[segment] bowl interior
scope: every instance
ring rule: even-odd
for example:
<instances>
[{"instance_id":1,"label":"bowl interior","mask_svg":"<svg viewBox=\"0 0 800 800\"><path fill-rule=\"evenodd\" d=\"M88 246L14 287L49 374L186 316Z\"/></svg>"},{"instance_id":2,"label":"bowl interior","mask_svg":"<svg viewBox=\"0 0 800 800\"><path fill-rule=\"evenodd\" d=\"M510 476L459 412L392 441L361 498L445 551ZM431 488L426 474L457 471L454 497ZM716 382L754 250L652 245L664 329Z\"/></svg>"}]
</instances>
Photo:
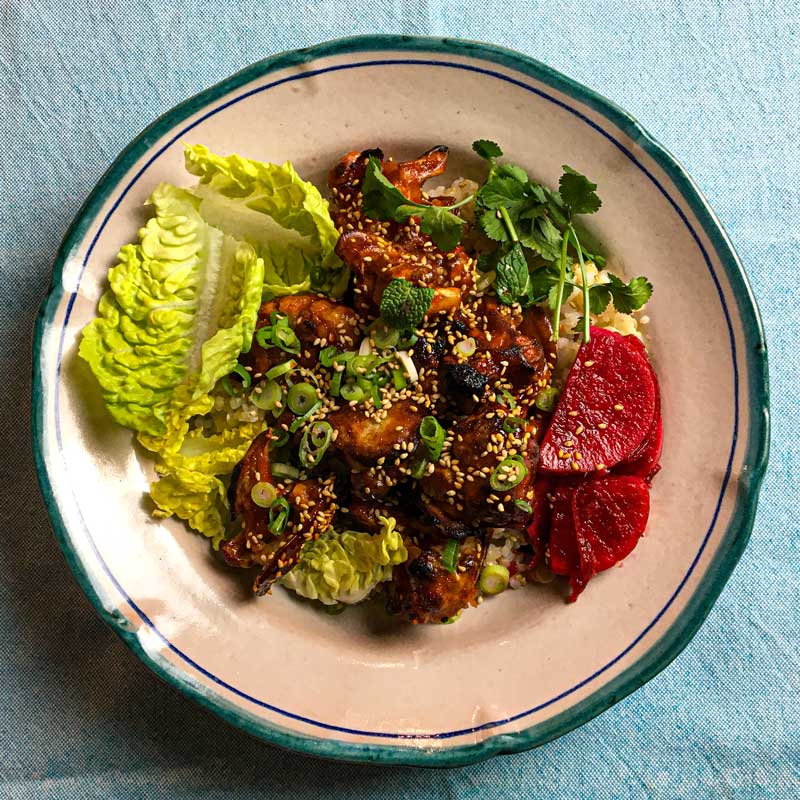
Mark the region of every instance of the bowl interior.
<instances>
[{"instance_id":1,"label":"bowl interior","mask_svg":"<svg viewBox=\"0 0 800 800\"><path fill-rule=\"evenodd\" d=\"M191 691L259 733L319 752L363 757L376 745L420 753L457 748L578 715L632 667L651 657L680 615L698 614L695 592L720 552L735 506L750 419L739 363L747 332L718 254L692 204L642 145L583 99L539 76L456 52L403 53L385 52L327 54L301 66L284 66L221 89L162 123L122 158L74 231L41 340L41 447L56 513L63 521L68 547L106 610L149 658ZM327 171L345 151L377 146L397 158L413 156L441 142L451 147L450 176L479 177L482 169L469 146L478 137L500 142L509 160L524 165L535 178L554 185L565 163L596 181L604 206L588 225L619 272L647 275L656 288L649 310L652 355L661 381L666 436L662 471L655 481L648 534L622 567L596 577L576 604L566 605L561 584L533 585L488 601L453 625L429 628L398 625L373 606L329 617L281 590L258 601L250 596L245 576L221 568L208 544L176 522L150 519L144 494L153 475L148 459L132 444L131 434L111 423L87 368L75 355L81 329L92 318L118 247L133 239L146 214L143 204L157 182L191 183L182 166L182 142L203 143L215 151L277 162L290 159L302 175L323 187Z\"/></svg>"}]
</instances>

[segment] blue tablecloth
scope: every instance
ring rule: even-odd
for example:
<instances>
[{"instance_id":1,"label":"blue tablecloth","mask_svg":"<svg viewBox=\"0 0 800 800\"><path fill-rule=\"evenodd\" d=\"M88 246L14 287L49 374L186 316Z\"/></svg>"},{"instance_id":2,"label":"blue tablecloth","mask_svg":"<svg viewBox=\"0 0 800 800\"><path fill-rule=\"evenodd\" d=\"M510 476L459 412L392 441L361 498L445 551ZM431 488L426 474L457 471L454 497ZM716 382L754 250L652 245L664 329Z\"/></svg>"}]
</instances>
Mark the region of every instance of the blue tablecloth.
<instances>
[{"instance_id":1,"label":"blue tablecloth","mask_svg":"<svg viewBox=\"0 0 800 800\"><path fill-rule=\"evenodd\" d=\"M0 604L0 797L5 799L339 797L384 798L786 798L800 796L800 541L797 512L800 442L796 429L800 375L798 283L800 200L800 11L795 4L757 0L646 0L588 3L479 0L307 0L303 2L190 0L179 1L30 0L0 3ZM153 677L99 619L70 576L55 544L35 486L28 429L31 318L46 289L57 244L86 195L120 149L146 124L179 101L267 54L345 35L378 31L471 37L519 49L584 82L628 109L687 166L723 221L748 270L764 316L770 345L774 430L772 459L751 544L705 625L684 653L651 683L581 729L536 751L457 770L431 771L323 763L272 749L223 724Z\"/></svg>"}]
</instances>

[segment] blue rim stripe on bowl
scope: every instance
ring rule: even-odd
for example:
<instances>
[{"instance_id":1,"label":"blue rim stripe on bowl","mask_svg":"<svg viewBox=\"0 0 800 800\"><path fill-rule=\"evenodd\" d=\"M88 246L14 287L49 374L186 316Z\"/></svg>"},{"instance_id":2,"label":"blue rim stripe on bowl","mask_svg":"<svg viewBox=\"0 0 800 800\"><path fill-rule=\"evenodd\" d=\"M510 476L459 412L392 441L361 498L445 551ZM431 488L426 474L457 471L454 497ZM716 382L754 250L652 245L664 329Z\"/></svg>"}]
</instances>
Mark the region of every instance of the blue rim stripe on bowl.
<instances>
[{"instance_id":1,"label":"blue rim stripe on bowl","mask_svg":"<svg viewBox=\"0 0 800 800\"><path fill-rule=\"evenodd\" d=\"M724 538L729 547L721 547L679 621L637 663L582 702L551 719L523 731L495 736L480 743L433 751L317 739L275 726L197 685L190 677L144 652L134 632L120 629L120 615L104 608L71 546L52 494L41 447L44 424L42 396L42 367L38 357L34 365L34 442L38 476L60 543L87 594L133 649L161 675L233 723L272 742L314 754L340 758L447 766L471 762L501 752L511 752L538 745L586 721L655 675L680 652L705 617L743 549L749 533L767 453L768 426L765 346L757 311L743 272L721 227L682 168L625 113L597 95L535 61L503 49L475 43L387 36L340 40L306 50L282 54L258 63L178 106L147 129L126 148L90 196L64 240L56 262L50 294L43 305L37 323L35 350L39 352L45 327L53 321L59 298L56 291L63 267L119 179L160 136L214 100L251 81L280 69L330 55L388 50L465 55L500 64L533 77L597 111L642 146L649 156L667 173L704 229L731 283L748 342L747 357L751 407L764 413L754 413L745 457L746 503L738 502ZM644 171L679 214L697 242L710 269L728 321L736 384L738 371L733 333L722 290L704 247L682 210L631 152L580 111L528 84L491 70L445 61L412 59L385 59L359 64L338 65L282 79L270 86L328 71L392 63L412 63L472 70L511 82L554 102L585 121L611 141ZM583 686L622 658L660 619L689 578L712 531L713 522L692 565L666 607L623 653L578 686ZM203 674L244 698L244 694L217 679L168 642L156 631L167 647ZM267 87L262 85L213 109L175 137L227 106ZM510 722L502 719L473 729L435 734L436 738L446 738ZM549 702L510 718L516 720L563 698L579 687L574 687ZM313 724L343 732L392 738L384 734L343 729L307 720ZM147 625L155 630L146 615L129 598L128 602ZM303 719L251 697L253 702L295 718ZM727 482L736 445L736 428L728 467ZM68 304L65 326L74 301L74 294ZM738 389L734 398L738 425ZM721 495L713 517L715 522L722 499ZM99 230L90 246L87 259L99 235ZM122 596L128 596L111 575ZM395 733L396 738L421 738Z\"/></svg>"}]
</instances>

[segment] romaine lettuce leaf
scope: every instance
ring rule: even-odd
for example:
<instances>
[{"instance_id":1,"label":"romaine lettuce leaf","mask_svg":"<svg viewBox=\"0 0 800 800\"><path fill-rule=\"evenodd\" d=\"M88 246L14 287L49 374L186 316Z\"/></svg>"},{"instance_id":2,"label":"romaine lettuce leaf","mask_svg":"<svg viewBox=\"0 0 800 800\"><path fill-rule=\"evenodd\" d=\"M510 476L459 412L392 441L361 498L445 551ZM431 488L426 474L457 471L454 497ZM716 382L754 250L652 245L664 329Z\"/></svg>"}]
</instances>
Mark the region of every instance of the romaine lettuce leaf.
<instances>
[{"instance_id":1,"label":"romaine lettuce leaf","mask_svg":"<svg viewBox=\"0 0 800 800\"><path fill-rule=\"evenodd\" d=\"M331 530L303 547L298 563L281 581L282 585L302 596L328 605L357 603L365 599L378 584L391 578L393 567L407 560L408 554L401 535L396 529L396 522L394 518L379 517L383 529L377 534L348 531L340 533Z\"/></svg>"},{"instance_id":2,"label":"romaine lettuce leaf","mask_svg":"<svg viewBox=\"0 0 800 800\"><path fill-rule=\"evenodd\" d=\"M333 250L339 237L328 212L328 204L313 184L302 180L288 161L282 165L267 164L232 155L223 158L210 152L204 145L186 147L185 158L186 170L200 178L199 185L189 190L200 200L200 214L211 224L231 235L254 246L265 264L264 297L299 293L310 289L337 297L347 288L348 272Z\"/></svg>"},{"instance_id":3,"label":"romaine lettuce leaf","mask_svg":"<svg viewBox=\"0 0 800 800\"><path fill-rule=\"evenodd\" d=\"M207 394L221 377L232 371L242 350L250 346L260 302L264 268L253 247L237 240L206 223L198 212L199 201L187 191L162 183L149 198L157 213L139 232L139 245L124 245L108 277L112 289L101 298L98 317L85 327L78 352L90 365L101 386L108 409L119 423L155 437L167 433L166 417L192 401Z\"/></svg>"}]
</instances>

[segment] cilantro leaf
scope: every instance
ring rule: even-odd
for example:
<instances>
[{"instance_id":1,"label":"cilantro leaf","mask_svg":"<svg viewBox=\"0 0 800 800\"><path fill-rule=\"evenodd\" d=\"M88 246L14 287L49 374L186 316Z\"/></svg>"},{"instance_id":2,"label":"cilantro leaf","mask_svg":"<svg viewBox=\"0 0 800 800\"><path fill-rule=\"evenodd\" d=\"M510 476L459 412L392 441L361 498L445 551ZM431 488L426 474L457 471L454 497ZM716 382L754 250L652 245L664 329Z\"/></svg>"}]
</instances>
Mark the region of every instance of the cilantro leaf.
<instances>
[{"instance_id":1,"label":"cilantro leaf","mask_svg":"<svg viewBox=\"0 0 800 800\"><path fill-rule=\"evenodd\" d=\"M558 275L556 278L549 291L547 297L547 301L550 308L554 311L563 304L572 292L575 287L571 282L565 281L564 287L560 301L558 297ZM554 319L554 331L557 331L557 326Z\"/></svg>"},{"instance_id":2,"label":"cilantro leaf","mask_svg":"<svg viewBox=\"0 0 800 800\"><path fill-rule=\"evenodd\" d=\"M603 314L611 299L611 293L608 284L595 284L589 288L589 305L590 313L597 315Z\"/></svg>"},{"instance_id":3,"label":"cilantro leaf","mask_svg":"<svg viewBox=\"0 0 800 800\"><path fill-rule=\"evenodd\" d=\"M597 185L593 183L587 178L567 165L563 165L563 173L559 181L559 193L562 201L568 210L570 217L580 214L590 214L596 212L601 206L601 201L595 191Z\"/></svg>"},{"instance_id":4,"label":"cilantro leaf","mask_svg":"<svg viewBox=\"0 0 800 800\"><path fill-rule=\"evenodd\" d=\"M508 177L497 177L488 181L480 190L478 194L478 202L487 209L497 210L501 207L505 207L510 214L520 208L525 202L524 186L514 178Z\"/></svg>"},{"instance_id":5,"label":"cilantro leaf","mask_svg":"<svg viewBox=\"0 0 800 800\"><path fill-rule=\"evenodd\" d=\"M370 218L384 220L397 218L395 214L398 207L409 203L408 199L383 174L380 163L374 156L370 155L362 184L363 204L364 213Z\"/></svg>"},{"instance_id":6,"label":"cilantro leaf","mask_svg":"<svg viewBox=\"0 0 800 800\"><path fill-rule=\"evenodd\" d=\"M610 281L608 285L616 310L622 313L629 313L642 307L651 297L653 288L650 282L643 276L635 277L627 285L615 275L610 274Z\"/></svg>"},{"instance_id":7,"label":"cilantro leaf","mask_svg":"<svg viewBox=\"0 0 800 800\"><path fill-rule=\"evenodd\" d=\"M498 144L490 140L480 139L482 140L477 140L472 143L472 149L480 158L490 161L503 155L503 151Z\"/></svg>"},{"instance_id":8,"label":"cilantro leaf","mask_svg":"<svg viewBox=\"0 0 800 800\"><path fill-rule=\"evenodd\" d=\"M529 230L523 229L520 233L520 240L524 246L535 251L546 261L554 261L559 258L562 239L562 234L543 212L533 217Z\"/></svg>"},{"instance_id":9,"label":"cilantro leaf","mask_svg":"<svg viewBox=\"0 0 800 800\"><path fill-rule=\"evenodd\" d=\"M526 171L520 167L510 164L502 164L497 169L497 176L512 178L522 184L527 184L529 179Z\"/></svg>"},{"instance_id":10,"label":"cilantro leaf","mask_svg":"<svg viewBox=\"0 0 800 800\"><path fill-rule=\"evenodd\" d=\"M480 216L480 225L485 234L492 240L502 242L509 241L509 236L505 225L496 210L487 210Z\"/></svg>"},{"instance_id":11,"label":"cilantro leaf","mask_svg":"<svg viewBox=\"0 0 800 800\"><path fill-rule=\"evenodd\" d=\"M418 209L412 211L409 215L415 215L419 216L421 231L429 235L434 243L444 252L453 250L460 242L464 220L444 207L430 206L424 206L422 212Z\"/></svg>"},{"instance_id":12,"label":"cilantro leaf","mask_svg":"<svg viewBox=\"0 0 800 800\"><path fill-rule=\"evenodd\" d=\"M501 303L508 305L518 302L526 302L531 284L530 275L522 246L516 242L513 247L498 260L495 269L496 273L495 288L496 294Z\"/></svg>"}]
</instances>

